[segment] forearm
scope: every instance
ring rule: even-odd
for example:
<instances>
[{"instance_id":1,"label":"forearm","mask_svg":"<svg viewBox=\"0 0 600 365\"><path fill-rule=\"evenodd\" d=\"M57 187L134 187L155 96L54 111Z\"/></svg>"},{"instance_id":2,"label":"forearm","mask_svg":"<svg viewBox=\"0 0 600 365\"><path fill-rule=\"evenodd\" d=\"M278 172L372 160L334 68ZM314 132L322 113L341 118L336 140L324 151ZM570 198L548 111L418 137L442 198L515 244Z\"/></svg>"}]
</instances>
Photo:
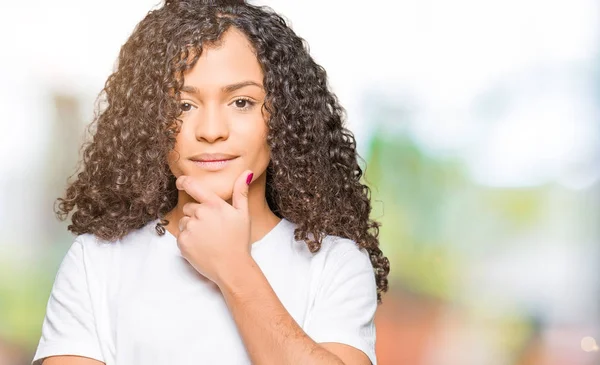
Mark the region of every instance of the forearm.
<instances>
[{"instance_id":1,"label":"forearm","mask_svg":"<svg viewBox=\"0 0 600 365\"><path fill-rule=\"evenodd\" d=\"M219 285L237 326L253 364L328 364L343 365L342 361L335 355L325 349L315 342L304 332L287 311L274 292L261 270L251 257L222 278Z\"/></svg>"}]
</instances>

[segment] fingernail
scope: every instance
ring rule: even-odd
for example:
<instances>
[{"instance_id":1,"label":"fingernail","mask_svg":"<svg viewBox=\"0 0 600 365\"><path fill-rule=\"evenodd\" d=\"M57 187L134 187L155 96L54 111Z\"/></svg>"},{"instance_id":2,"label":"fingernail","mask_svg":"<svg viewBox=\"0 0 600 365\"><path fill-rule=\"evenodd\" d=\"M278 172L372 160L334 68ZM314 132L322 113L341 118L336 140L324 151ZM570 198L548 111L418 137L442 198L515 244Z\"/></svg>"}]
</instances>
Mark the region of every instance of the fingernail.
<instances>
[{"instance_id":1,"label":"fingernail","mask_svg":"<svg viewBox=\"0 0 600 365\"><path fill-rule=\"evenodd\" d=\"M185 177L184 176L180 176L176 181L176 185L178 189L181 189L183 183L185 179Z\"/></svg>"},{"instance_id":2,"label":"fingernail","mask_svg":"<svg viewBox=\"0 0 600 365\"><path fill-rule=\"evenodd\" d=\"M253 173L250 173L247 178L246 181L247 185L250 185L251 182L253 177Z\"/></svg>"}]
</instances>

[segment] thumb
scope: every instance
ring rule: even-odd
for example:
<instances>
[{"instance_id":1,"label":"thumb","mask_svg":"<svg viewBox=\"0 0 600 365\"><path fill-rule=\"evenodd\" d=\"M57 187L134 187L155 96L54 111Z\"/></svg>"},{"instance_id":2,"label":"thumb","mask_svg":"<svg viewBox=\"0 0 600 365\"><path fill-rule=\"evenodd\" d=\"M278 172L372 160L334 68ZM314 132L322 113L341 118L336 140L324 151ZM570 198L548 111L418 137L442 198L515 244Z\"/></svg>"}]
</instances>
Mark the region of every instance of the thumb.
<instances>
[{"instance_id":1,"label":"thumb","mask_svg":"<svg viewBox=\"0 0 600 365\"><path fill-rule=\"evenodd\" d=\"M247 170L240 175L236 181L234 186L232 200L232 205L237 209L248 213L248 196L249 186L252 180L253 176L252 171Z\"/></svg>"}]
</instances>

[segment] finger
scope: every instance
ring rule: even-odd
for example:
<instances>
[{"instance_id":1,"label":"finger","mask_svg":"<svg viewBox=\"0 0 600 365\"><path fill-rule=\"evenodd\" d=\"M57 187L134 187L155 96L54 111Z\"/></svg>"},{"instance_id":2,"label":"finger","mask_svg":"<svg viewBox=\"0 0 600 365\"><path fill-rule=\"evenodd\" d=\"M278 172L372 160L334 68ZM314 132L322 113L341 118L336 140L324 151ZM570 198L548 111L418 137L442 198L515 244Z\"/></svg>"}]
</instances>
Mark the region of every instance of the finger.
<instances>
[{"instance_id":1,"label":"finger","mask_svg":"<svg viewBox=\"0 0 600 365\"><path fill-rule=\"evenodd\" d=\"M196 177L188 176L180 176L176 181L176 185L179 190L183 190L189 194L193 199L200 203L206 203L221 204L225 202L213 192L208 189L203 188L200 181Z\"/></svg>"},{"instance_id":2,"label":"finger","mask_svg":"<svg viewBox=\"0 0 600 365\"><path fill-rule=\"evenodd\" d=\"M195 203L188 203L184 204L182 211L184 215L190 217L194 217L195 215L196 210L198 210L202 205L203 204Z\"/></svg>"},{"instance_id":3,"label":"finger","mask_svg":"<svg viewBox=\"0 0 600 365\"><path fill-rule=\"evenodd\" d=\"M248 213L248 196L249 186L253 178L253 174L251 170L246 170L237 179L234 184L232 200L232 205L237 209Z\"/></svg>"}]
</instances>

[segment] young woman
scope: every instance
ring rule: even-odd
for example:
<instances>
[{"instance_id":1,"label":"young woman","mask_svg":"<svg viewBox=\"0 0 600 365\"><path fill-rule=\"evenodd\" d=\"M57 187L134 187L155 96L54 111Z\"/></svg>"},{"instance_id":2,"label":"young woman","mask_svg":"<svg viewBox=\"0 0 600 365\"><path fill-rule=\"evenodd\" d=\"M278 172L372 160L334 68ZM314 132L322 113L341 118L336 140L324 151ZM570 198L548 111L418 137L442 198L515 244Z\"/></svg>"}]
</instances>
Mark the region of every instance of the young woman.
<instances>
[{"instance_id":1,"label":"young woman","mask_svg":"<svg viewBox=\"0 0 600 365\"><path fill-rule=\"evenodd\" d=\"M327 85L326 73L310 56L303 42L273 10L236 1L170 0L143 18L120 52L117 69L109 78L104 89L105 105L96 117L93 140L85 146L81 170L59 201L57 215L63 220L73 211L68 229L77 236L61 265L50 296L34 363L47 365L226 364L376 364L374 314L382 293L386 291L389 262L378 247L378 223L370 219L370 189L361 183L354 136L343 125L343 110Z\"/></svg>"}]
</instances>

